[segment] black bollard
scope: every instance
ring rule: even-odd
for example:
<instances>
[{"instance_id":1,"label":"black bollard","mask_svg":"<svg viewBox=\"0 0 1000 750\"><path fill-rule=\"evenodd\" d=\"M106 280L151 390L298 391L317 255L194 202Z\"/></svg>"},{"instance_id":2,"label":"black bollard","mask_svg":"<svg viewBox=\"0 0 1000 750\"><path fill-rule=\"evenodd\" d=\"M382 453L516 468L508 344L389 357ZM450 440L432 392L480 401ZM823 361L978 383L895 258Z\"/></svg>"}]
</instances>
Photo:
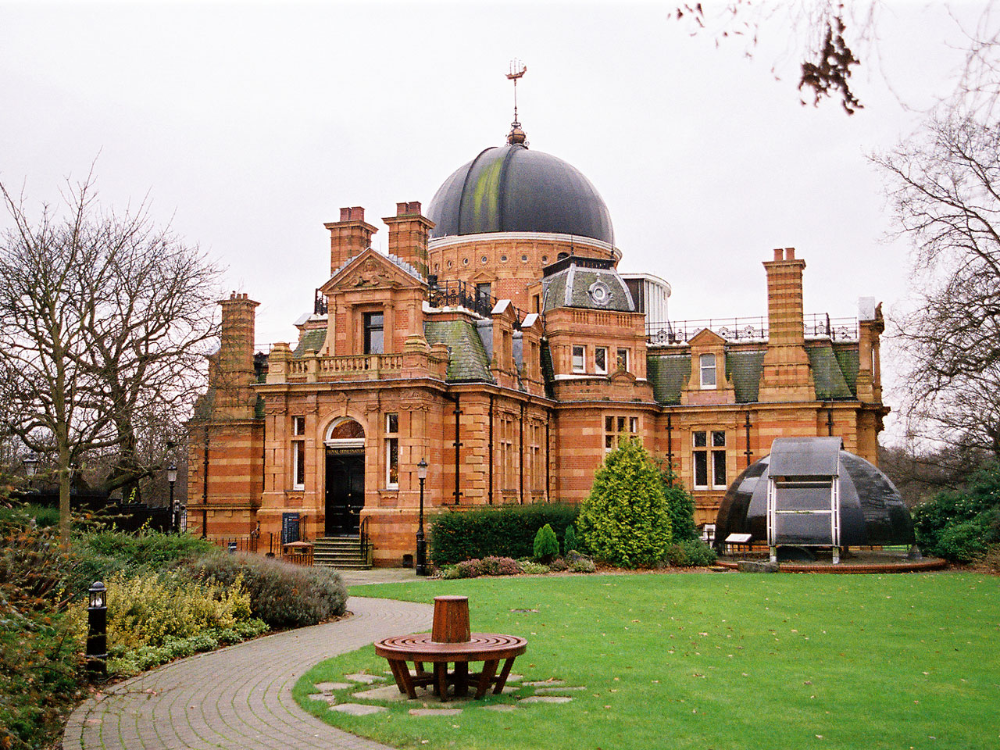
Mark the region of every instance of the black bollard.
<instances>
[{"instance_id":1,"label":"black bollard","mask_svg":"<svg viewBox=\"0 0 1000 750\"><path fill-rule=\"evenodd\" d=\"M91 585L88 591L89 596L88 619L88 632L86 644L86 668L92 675L104 677L107 673L107 612L106 587L102 582L98 581Z\"/></svg>"}]
</instances>

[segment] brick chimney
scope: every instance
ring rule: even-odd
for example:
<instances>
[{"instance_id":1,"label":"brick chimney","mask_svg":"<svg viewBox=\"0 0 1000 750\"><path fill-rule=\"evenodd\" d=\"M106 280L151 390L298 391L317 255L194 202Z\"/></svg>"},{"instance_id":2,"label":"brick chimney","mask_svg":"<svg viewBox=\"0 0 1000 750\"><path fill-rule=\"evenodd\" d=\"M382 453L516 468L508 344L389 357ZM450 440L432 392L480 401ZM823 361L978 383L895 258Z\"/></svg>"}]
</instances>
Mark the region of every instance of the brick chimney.
<instances>
[{"instance_id":1,"label":"brick chimney","mask_svg":"<svg viewBox=\"0 0 1000 750\"><path fill-rule=\"evenodd\" d=\"M255 310L259 303L248 298L247 294L233 292L228 299L218 302L222 308L221 343L215 367L211 368L212 375L211 384L216 391L212 418L247 419L252 418L256 397L250 385L255 382L254 359Z\"/></svg>"},{"instance_id":2,"label":"brick chimney","mask_svg":"<svg viewBox=\"0 0 1000 750\"><path fill-rule=\"evenodd\" d=\"M774 260L763 263L767 276L769 337L759 388L759 402L802 402L815 400L815 386L805 345L802 282L805 260L795 258L795 248L774 249Z\"/></svg>"},{"instance_id":3,"label":"brick chimney","mask_svg":"<svg viewBox=\"0 0 1000 750\"><path fill-rule=\"evenodd\" d=\"M364 221L364 207L346 207L340 209L340 221L328 223L324 225L331 232L331 275L350 259L358 255L370 246L372 236L378 229Z\"/></svg>"},{"instance_id":4,"label":"brick chimney","mask_svg":"<svg viewBox=\"0 0 1000 750\"><path fill-rule=\"evenodd\" d=\"M426 278L428 269L428 239L430 230L435 226L433 222L421 215L421 204L417 201L397 203L397 215L382 219L389 226L388 253L412 265Z\"/></svg>"}]
</instances>

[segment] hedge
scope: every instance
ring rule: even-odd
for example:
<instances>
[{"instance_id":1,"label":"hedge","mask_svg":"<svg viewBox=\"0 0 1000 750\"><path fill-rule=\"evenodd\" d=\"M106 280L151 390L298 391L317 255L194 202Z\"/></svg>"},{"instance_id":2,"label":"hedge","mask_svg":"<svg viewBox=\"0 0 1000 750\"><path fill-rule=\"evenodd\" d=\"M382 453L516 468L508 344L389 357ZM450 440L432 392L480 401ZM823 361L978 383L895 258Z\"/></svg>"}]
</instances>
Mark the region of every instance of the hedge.
<instances>
[{"instance_id":1,"label":"hedge","mask_svg":"<svg viewBox=\"0 0 1000 750\"><path fill-rule=\"evenodd\" d=\"M533 504L504 506L463 511L446 510L432 518L430 540L431 554L434 564L440 566L455 564L464 560L497 557L523 558L532 556L534 539L539 529L549 523L560 539L564 536L566 527L575 523L579 511L577 507L563 504Z\"/></svg>"}]
</instances>

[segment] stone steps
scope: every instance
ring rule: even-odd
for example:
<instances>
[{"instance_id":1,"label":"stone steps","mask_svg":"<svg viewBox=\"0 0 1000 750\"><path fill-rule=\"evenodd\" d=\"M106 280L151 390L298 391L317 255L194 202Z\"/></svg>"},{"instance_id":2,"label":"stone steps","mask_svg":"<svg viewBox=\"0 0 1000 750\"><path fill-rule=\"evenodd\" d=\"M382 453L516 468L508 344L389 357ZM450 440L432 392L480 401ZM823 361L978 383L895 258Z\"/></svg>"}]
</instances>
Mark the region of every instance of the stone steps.
<instances>
[{"instance_id":1,"label":"stone steps","mask_svg":"<svg viewBox=\"0 0 1000 750\"><path fill-rule=\"evenodd\" d=\"M325 537L314 540L313 559L313 565L345 570L368 570L370 566L360 550L360 537Z\"/></svg>"}]
</instances>

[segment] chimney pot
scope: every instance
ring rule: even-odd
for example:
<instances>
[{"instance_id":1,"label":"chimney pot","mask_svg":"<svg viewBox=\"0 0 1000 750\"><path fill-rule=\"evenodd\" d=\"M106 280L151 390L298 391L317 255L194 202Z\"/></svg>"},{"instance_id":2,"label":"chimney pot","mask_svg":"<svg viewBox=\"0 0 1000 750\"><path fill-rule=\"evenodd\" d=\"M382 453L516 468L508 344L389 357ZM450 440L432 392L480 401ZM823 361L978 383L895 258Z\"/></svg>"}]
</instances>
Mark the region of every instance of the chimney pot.
<instances>
[{"instance_id":1,"label":"chimney pot","mask_svg":"<svg viewBox=\"0 0 1000 750\"><path fill-rule=\"evenodd\" d=\"M783 259L783 250L780 248L775 248L773 252L775 261L779 261Z\"/></svg>"},{"instance_id":2,"label":"chimney pot","mask_svg":"<svg viewBox=\"0 0 1000 750\"><path fill-rule=\"evenodd\" d=\"M795 247L790 247L785 249L785 260L795 260Z\"/></svg>"}]
</instances>

